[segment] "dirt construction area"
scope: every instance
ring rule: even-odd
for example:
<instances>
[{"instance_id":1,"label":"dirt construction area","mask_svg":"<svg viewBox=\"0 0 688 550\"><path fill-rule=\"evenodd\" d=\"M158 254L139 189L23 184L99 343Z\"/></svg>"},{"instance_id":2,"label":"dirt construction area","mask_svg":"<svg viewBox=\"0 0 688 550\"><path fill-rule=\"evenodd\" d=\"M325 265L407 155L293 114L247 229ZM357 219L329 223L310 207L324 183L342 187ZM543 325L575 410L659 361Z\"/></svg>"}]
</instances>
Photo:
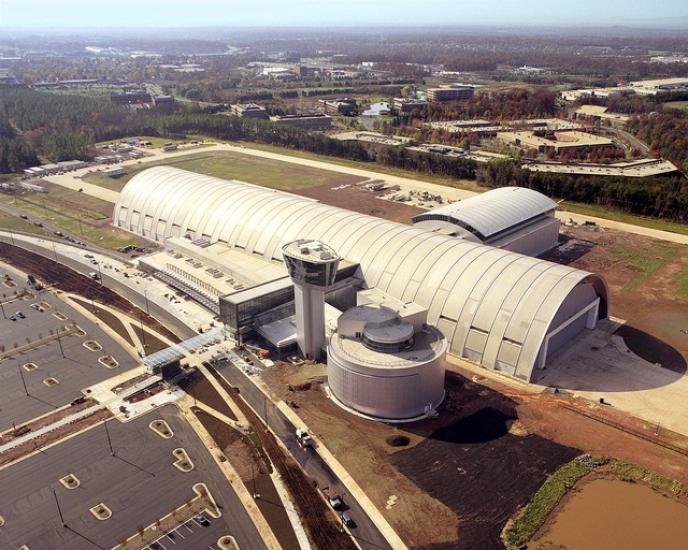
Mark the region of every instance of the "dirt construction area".
<instances>
[{"instance_id":1,"label":"dirt construction area","mask_svg":"<svg viewBox=\"0 0 688 550\"><path fill-rule=\"evenodd\" d=\"M438 417L413 424L393 426L366 420L344 412L328 399L321 385L322 369L279 364L262 375L273 392L293 405L296 412L353 476L409 547L434 549L445 548L476 549L502 548L500 533L509 517L528 501L549 475L558 467L583 452L617 457L682 481L688 481L688 439L665 432L654 440L653 427L610 408L581 401L564 394L536 393L527 388L515 389L498 381L478 377L472 380L469 372L454 364L447 376L447 397ZM304 390L289 391L288 384Z\"/></svg>"},{"instance_id":2,"label":"dirt construction area","mask_svg":"<svg viewBox=\"0 0 688 550\"><path fill-rule=\"evenodd\" d=\"M411 219L426 210L403 203L380 199L380 192L370 191L355 185L332 186L328 184L291 191L297 194L318 200L322 203L385 219L403 223L411 223Z\"/></svg>"},{"instance_id":3,"label":"dirt construction area","mask_svg":"<svg viewBox=\"0 0 688 550\"><path fill-rule=\"evenodd\" d=\"M688 247L637 235L592 227L562 227L561 245L545 258L602 275L605 279L610 290L611 314L626 321L626 326L620 332L627 344L634 352L651 362L661 363L663 367L682 372L686 371L686 361L688 357Z\"/></svg>"}]
</instances>

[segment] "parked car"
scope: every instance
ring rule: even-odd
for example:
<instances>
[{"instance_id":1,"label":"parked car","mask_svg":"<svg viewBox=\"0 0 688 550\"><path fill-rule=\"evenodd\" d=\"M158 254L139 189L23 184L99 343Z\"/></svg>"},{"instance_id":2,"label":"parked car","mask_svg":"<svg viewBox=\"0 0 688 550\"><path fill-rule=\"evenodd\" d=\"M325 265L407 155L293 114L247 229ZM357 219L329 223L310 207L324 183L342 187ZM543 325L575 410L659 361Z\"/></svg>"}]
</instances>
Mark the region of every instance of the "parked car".
<instances>
[{"instance_id":1,"label":"parked car","mask_svg":"<svg viewBox=\"0 0 688 550\"><path fill-rule=\"evenodd\" d=\"M26 317L24 313L20 311L15 312L15 314L18 318L25 319Z\"/></svg>"},{"instance_id":2,"label":"parked car","mask_svg":"<svg viewBox=\"0 0 688 550\"><path fill-rule=\"evenodd\" d=\"M346 526L347 527L352 528L356 527L356 524L347 511L343 511L341 515L342 524Z\"/></svg>"},{"instance_id":3,"label":"parked car","mask_svg":"<svg viewBox=\"0 0 688 550\"><path fill-rule=\"evenodd\" d=\"M8 318L12 321L16 321L17 319L15 315L12 315Z\"/></svg>"}]
</instances>

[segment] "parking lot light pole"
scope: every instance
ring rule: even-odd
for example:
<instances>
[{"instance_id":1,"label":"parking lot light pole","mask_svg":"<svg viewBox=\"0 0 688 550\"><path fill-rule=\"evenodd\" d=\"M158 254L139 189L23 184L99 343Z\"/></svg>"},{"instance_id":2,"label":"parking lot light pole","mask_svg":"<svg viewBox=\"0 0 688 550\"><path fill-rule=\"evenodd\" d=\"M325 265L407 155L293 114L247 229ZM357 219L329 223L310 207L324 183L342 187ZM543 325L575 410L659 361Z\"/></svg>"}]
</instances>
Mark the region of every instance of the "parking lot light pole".
<instances>
[{"instance_id":1,"label":"parking lot light pole","mask_svg":"<svg viewBox=\"0 0 688 550\"><path fill-rule=\"evenodd\" d=\"M1 298L0 299L0 309L2 312L3 318L6 319L7 319L6 312L5 314L4 306L5 294L2 294Z\"/></svg>"},{"instance_id":2,"label":"parking lot light pole","mask_svg":"<svg viewBox=\"0 0 688 550\"><path fill-rule=\"evenodd\" d=\"M18 364L17 366L19 371L22 382L25 392L26 396L29 396L29 392L28 391L23 373L22 367Z\"/></svg>"},{"instance_id":3,"label":"parking lot light pole","mask_svg":"<svg viewBox=\"0 0 688 550\"><path fill-rule=\"evenodd\" d=\"M60 505L55 489L52 490L54 496L57 508L61 523L62 527L67 527L66 523L64 519Z\"/></svg>"},{"instance_id":4,"label":"parking lot light pole","mask_svg":"<svg viewBox=\"0 0 688 550\"><path fill-rule=\"evenodd\" d=\"M106 419L103 423L104 425L108 443L110 451L111 456L115 457L115 452L113 448L111 439Z\"/></svg>"}]
</instances>

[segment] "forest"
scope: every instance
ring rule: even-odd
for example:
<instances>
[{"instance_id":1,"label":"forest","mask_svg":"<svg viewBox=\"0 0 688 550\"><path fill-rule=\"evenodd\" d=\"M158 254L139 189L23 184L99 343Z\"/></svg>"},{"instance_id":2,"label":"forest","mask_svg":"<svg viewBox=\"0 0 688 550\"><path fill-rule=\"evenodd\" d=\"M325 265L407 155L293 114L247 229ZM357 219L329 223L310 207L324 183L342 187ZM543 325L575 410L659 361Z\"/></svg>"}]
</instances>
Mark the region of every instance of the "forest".
<instances>
[{"instance_id":1,"label":"forest","mask_svg":"<svg viewBox=\"0 0 688 550\"><path fill-rule=\"evenodd\" d=\"M688 171L688 112L673 110L654 114L638 116L631 119L627 126L628 130L650 145L652 154L671 160L684 172Z\"/></svg>"},{"instance_id":2,"label":"forest","mask_svg":"<svg viewBox=\"0 0 688 550\"><path fill-rule=\"evenodd\" d=\"M574 176L562 174L535 172L522 168L516 160L496 160L477 168L476 173L478 181L483 185L494 188L512 185L531 188L554 198L612 207L638 215L670 219L684 223L688 222L688 181L682 176L668 177L664 176L637 178L606 176Z\"/></svg>"}]
</instances>

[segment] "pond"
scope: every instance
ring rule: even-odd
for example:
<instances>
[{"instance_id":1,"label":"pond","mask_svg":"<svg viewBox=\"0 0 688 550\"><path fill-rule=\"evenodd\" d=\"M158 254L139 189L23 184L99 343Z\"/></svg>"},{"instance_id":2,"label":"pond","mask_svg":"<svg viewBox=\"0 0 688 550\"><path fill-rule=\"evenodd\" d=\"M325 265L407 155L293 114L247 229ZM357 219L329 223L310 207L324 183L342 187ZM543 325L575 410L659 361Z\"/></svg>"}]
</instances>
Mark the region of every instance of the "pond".
<instances>
[{"instance_id":1,"label":"pond","mask_svg":"<svg viewBox=\"0 0 688 550\"><path fill-rule=\"evenodd\" d=\"M616 480L596 479L583 485L572 493L552 521L548 523L528 546L529 550L545 550L553 548L564 548L571 550L621 549L626 550L675 550L688 548L688 507L659 493L644 485Z\"/></svg>"}]
</instances>

